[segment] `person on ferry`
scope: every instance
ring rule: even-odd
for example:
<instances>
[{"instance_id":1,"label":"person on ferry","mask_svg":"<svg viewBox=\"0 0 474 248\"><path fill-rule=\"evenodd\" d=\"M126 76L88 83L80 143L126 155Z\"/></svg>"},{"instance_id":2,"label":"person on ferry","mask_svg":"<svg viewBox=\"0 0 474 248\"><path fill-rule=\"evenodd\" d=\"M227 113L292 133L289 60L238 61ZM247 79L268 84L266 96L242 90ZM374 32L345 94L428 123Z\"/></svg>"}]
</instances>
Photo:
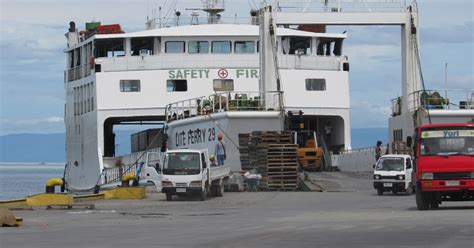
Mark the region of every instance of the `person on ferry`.
<instances>
[{"instance_id":1,"label":"person on ferry","mask_svg":"<svg viewBox=\"0 0 474 248\"><path fill-rule=\"evenodd\" d=\"M220 166L224 165L224 161L226 158L226 151L224 143L222 142L223 136L223 134L219 133L218 136L218 141L215 146L215 151L214 153L217 157L218 165Z\"/></svg>"},{"instance_id":2,"label":"person on ferry","mask_svg":"<svg viewBox=\"0 0 474 248\"><path fill-rule=\"evenodd\" d=\"M331 122L328 121L325 127L324 126L325 136L327 147L331 147L331 134L333 129L331 125Z\"/></svg>"}]
</instances>

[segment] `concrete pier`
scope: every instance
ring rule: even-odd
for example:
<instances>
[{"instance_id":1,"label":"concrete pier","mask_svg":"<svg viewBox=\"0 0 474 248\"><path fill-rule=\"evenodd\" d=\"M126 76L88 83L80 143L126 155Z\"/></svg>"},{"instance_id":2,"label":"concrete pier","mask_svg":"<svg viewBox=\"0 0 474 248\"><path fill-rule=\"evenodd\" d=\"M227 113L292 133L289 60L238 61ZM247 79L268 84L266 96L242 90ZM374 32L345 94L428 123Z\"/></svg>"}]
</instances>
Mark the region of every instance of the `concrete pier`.
<instances>
[{"instance_id":1,"label":"concrete pier","mask_svg":"<svg viewBox=\"0 0 474 248\"><path fill-rule=\"evenodd\" d=\"M168 203L162 193L148 193L145 200L104 200L94 201L95 210L83 209L47 210L38 207L27 211L14 211L16 216L23 217L23 225L18 228L0 228L0 248L19 247L177 247L471 247L474 241L474 202L443 203L438 210L418 211L415 202L415 196L386 194L379 197L371 187L372 179L371 174L363 174L334 172L332 173L311 175L312 180L321 181L324 187L331 189L326 192L227 192L224 197L210 198L204 202L191 198L180 198Z\"/></svg>"}]
</instances>

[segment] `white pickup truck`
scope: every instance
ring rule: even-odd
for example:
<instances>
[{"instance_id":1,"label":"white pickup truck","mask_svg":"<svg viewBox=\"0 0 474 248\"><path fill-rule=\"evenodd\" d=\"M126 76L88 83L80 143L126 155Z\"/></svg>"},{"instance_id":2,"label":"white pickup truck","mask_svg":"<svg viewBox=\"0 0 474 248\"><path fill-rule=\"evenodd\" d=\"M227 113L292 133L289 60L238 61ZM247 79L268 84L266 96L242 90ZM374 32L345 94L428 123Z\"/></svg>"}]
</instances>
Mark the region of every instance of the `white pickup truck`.
<instances>
[{"instance_id":1,"label":"white pickup truck","mask_svg":"<svg viewBox=\"0 0 474 248\"><path fill-rule=\"evenodd\" d=\"M199 195L201 201L206 200L207 194L210 193L215 196L223 196L224 190L224 182L228 179L230 172L230 165L217 166L211 165L207 150L195 150L183 149L181 150L170 150L165 153L161 167L162 177L162 192L166 194L166 200L171 201L173 195Z\"/></svg>"}]
</instances>

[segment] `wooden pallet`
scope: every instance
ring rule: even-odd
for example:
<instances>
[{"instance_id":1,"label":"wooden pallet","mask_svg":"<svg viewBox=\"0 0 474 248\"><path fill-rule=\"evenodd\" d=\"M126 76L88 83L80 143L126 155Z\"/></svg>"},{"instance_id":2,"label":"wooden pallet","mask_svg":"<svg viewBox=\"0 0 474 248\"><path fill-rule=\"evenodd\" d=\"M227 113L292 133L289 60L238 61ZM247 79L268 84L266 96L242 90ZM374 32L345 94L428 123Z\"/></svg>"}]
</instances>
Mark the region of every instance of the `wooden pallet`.
<instances>
[{"instance_id":1,"label":"wooden pallet","mask_svg":"<svg viewBox=\"0 0 474 248\"><path fill-rule=\"evenodd\" d=\"M298 162L297 153L298 145L292 144L291 140L292 138L291 132L257 131L250 134L239 134L239 141L241 157L240 158L243 170L252 170L256 169L257 173L261 174L263 177L260 183L260 189L278 190L293 191L297 189L298 185Z\"/></svg>"}]
</instances>

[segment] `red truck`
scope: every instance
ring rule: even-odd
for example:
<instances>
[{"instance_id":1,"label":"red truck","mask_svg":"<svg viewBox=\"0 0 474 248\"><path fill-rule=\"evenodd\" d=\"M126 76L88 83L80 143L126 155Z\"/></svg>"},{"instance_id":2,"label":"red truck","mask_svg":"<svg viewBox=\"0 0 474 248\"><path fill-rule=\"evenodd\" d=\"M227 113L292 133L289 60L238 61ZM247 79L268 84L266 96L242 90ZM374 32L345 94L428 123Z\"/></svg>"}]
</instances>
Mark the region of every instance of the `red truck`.
<instances>
[{"instance_id":1,"label":"red truck","mask_svg":"<svg viewBox=\"0 0 474 248\"><path fill-rule=\"evenodd\" d=\"M416 128L416 137L415 141L416 157L416 172L415 176L416 184L416 203L419 210L436 209L442 201L474 201L474 123L452 123L450 124L433 124L420 126Z\"/></svg>"}]
</instances>

